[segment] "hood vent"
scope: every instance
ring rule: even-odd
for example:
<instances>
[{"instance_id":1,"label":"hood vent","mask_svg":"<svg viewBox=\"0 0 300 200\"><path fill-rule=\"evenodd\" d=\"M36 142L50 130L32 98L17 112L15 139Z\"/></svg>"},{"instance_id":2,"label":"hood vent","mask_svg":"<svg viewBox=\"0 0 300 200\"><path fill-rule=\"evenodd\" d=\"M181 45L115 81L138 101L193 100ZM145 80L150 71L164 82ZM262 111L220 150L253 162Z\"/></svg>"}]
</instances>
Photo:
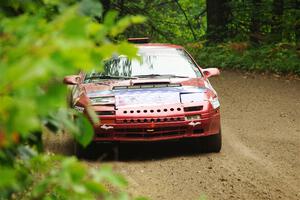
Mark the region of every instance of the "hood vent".
<instances>
[{"instance_id":1,"label":"hood vent","mask_svg":"<svg viewBox=\"0 0 300 200\"><path fill-rule=\"evenodd\" d=\"M138 82L132 84L134 85L166 85L171 83L169 81L165 81L163 82Z\"/></svg>"},{"instance_id":2,"label":"hood vent","mask_svg":"<svg viewBox=\"0 0 300 200\"><path fill-rule=\"evenodd\" d=\"M145 82L147 83L143 82L145 83L135 83L134 85L130 86L115 86L114 85L113 90L132 89L141 89L154 88L158 88L175 87L180 87L183 85L176 83L160 82L150 83L152 82Z\"/></svg>"}]
</instances>

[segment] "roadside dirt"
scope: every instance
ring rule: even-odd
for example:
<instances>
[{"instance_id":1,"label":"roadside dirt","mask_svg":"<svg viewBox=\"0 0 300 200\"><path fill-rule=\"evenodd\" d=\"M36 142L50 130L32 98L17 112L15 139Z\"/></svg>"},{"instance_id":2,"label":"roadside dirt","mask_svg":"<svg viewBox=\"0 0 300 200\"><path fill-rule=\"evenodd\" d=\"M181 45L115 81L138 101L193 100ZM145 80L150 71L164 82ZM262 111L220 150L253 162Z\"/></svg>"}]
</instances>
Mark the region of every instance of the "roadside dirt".
<instances>
[{"instance_id":1,"label":"roadside dirt","mask_svg":"<svg viewBox=\"0 0 300 200\"><path fill-rule=\"evenodd\" d=\"M105 145L99 149L100 161L87 161L92 168L104 164L110 164L118 172L124 175L129 183L129 192L136 196L145 196L155 200L160 199L184 200L204 198L209 199L300 199L300 81L277 77L272 75L259 75L225 71L219 77L210 79L219 95L221 103L223 148L220 153L207 154L197 150L191 141L160 143L134 144L123 144L116 147ZM46 147L52 151L62 153L70 153L70 142L66 146L63 138L53 140L48 137Z\"/></svg>"}]
</instances>

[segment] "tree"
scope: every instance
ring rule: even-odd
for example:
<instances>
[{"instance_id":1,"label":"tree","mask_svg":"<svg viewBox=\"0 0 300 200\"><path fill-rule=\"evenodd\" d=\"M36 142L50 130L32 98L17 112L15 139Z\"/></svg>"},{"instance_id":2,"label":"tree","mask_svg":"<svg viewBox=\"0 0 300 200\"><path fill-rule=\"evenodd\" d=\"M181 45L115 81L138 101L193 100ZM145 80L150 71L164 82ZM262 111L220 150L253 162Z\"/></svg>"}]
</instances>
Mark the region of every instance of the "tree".
<instances>
[{"instance_id":1,"label":"tree","mask_svg":"<svg viewBox=\"0 0 300 200\"><path fill-rule=\"evenodd\" d=\"M103 7L103 16L105 16L105 15L111 8L111 1L109 0L100 0L101 3Z\"/></svg>"},{"instance_id":2,"label":"tree","mask_svg":"<svg viewBox=\"0 0 300 200\"><path fill-rule=\"evenodd\" d=\"M261 26L261 2L262 4L261 0L252 0L252 4L251 15L250 29L249 40L254 44L259 44L262 39Z\"/></svg>"},{"instance_id":3,"label":"tree","mask_svg":"<svg viewBox=\"0 0 300 200\"><path fill-rule=\"evenodd\" d=\"M214 43L221 42L225 40L227 38L228 28L227 26L229 21L229 15L230 11L229 2L228 0L208 0L206 1L207 21L207 30L206 34L209 42Z\"/></svg>"},{"instance_id":4,"label":"tree","mask_svg":"<svg viewBox=\"0 0 300 200\"><path fill-rule=\"evenodd\" d=\"M273 0L272 18L271 33L271 38L270 38L272 42L280 42L282 39L283 23L282 25L284 6L284 1L282 0Z\"/></svg>"},{"instance_id":5,"label":"tree","mask_svg":"<svg viewBox=\"0 0 300 200\"><path fill-rule=\"evenodd\" d=\"M296 11L295 16L295 22L294 26L295 38L297 44L300 48L300 2L299 0L295 0L294 3L295 5L294 6Z\"/></svg>"},{"instance_id":6,"label":"tree","mask_svg":"<svg viewBox=\"0 0 300 200\"><path fill-rule=\"evenodd\" d=\"M194 39L196 42L197 38L196 35L194 31L191 23L187 16L187 15L185 11L182 7L178 0L174 0L174 1L178 6L185 18L188 26L190 29Z\"/></svg>"}]
</instances>

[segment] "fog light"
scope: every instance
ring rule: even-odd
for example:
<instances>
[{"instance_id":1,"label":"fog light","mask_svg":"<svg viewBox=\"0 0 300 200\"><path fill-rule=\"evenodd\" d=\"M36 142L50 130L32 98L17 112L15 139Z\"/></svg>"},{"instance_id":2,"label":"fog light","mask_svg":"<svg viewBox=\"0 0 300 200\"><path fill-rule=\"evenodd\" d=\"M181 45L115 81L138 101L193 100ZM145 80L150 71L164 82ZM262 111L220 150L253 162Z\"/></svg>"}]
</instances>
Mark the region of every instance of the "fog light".
<instances>
[{"instance_id":1,"label":"fog light","mask_svg":"<svg viewBox=\"0 0 300 200\"><path fill-rule=\"evenodd\" d=\"M196 120L200 120L201 118L201 116L199 115L188 115L190 116L186 116L185 119L187 121Z\"/></svg>"},{"instance_id":2,"label":"fog light","mask_svg":"<svg viewBox=\"0 0 300 200\"><path fill-rule=\"evenodd\" d=\"M115 122L115 120L113 119L100 119L100 123L103 124L114 124Z\"/></svg>"}]
</instances>

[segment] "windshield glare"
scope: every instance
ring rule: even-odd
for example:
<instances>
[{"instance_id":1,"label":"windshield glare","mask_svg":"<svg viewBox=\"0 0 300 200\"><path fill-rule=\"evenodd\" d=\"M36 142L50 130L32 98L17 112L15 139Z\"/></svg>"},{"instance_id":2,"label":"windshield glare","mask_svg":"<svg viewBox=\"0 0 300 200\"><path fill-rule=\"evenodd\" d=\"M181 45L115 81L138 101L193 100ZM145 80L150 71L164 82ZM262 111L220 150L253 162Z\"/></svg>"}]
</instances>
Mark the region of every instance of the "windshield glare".
<instances>
[{"instance_id":1,"label":"windshield glare","mask_svg":"<svg viewBox=\"0 0 300 200\"><path fill-rule=\"evenodd\" d=\"M130 60L125 56L121 56L113 58L105 62L104 69L102 72L89 74L88 78L94 75L112 76L117 77L117 76L126 77L135 77L149 75L154 75L158 76L160 75L173 76L188 77L192 78L201 77L201 74L199 70L196 65L190 57L185 51L181 49L165 48L142 48L139 51L140 60L136 59Z\"/></svg>"}]
</instances>

